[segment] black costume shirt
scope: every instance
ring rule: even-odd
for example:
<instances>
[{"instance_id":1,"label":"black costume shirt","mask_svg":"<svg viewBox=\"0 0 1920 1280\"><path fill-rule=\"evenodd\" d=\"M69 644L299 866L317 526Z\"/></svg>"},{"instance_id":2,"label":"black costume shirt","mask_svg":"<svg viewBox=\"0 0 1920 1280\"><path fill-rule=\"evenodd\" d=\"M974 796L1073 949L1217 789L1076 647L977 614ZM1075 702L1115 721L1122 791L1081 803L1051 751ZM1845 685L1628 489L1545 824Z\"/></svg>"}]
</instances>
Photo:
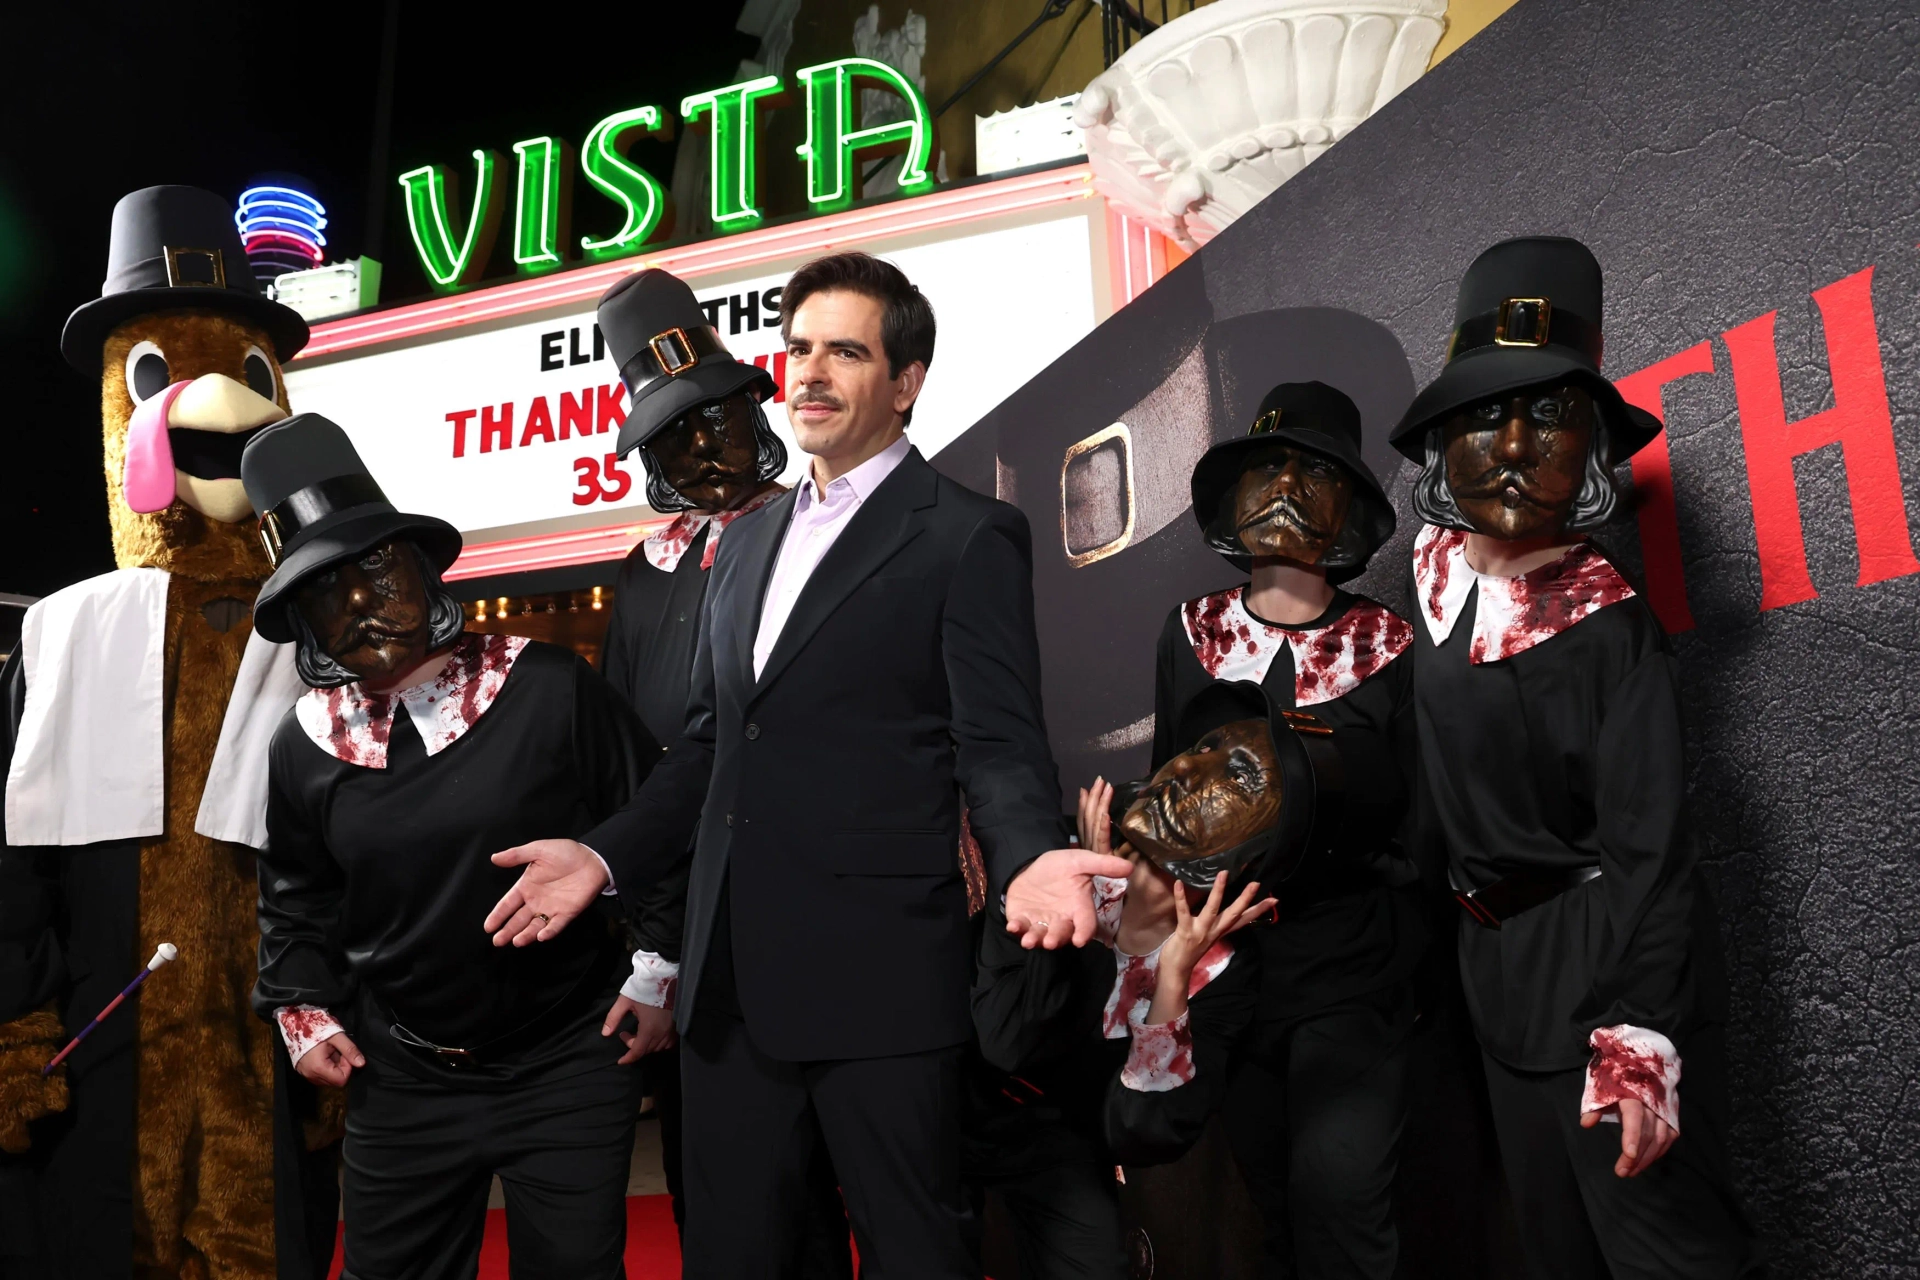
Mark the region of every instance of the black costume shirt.
<instances>
[{"instance_id":1,"label":"black costume shirt","mask_svg":"<svg viewBox=\"0 0 1920 1280\"><path fill-rule=\"evenodd\" d=\"M413 1053L390 1043L387 1016L436 1044L470 1048L510 1034L570 1001L586 1005L618 985L618 944L592 912L552 941L526 947L495 947L481 922L523 869L492 865L490 854L534 839L581 835L621 806L660 754L642 725L583 660L560 648L509 637L468 635L455 652L473 671L440 709L444 726L471 712L464 729L432 755L407 711L353 721L348 690L308 695L283 721L270 747L269 848L260 854L260 972L253 1003L263 1017L285 1006L318 1006L346 1023L361 1049L419 1072ZM373 762L384 754L384 768L349 762L343 755Z\"/></svg>"},{"instance_id":2,"label":"black costume shirt","mask_svg":"<svg viewBox=\"0 0 1920 1280\"><path fill-rule=\"evenodd\" d=\"M1694 852L1684 824L1684 765L1676 666L1657 618L1617 570L1589 543L1520 578L1479 578L1464 562L1464 535L1429 527L1416 542L1415 695L1426 812L1450 859L1449 873L1458 889L1479 889L1523 869L1600 868L1602 875L1489 929L1460 917L1460 956L1466 995L1480 1041L1493 1056L1516 1068L1547 1072L1586 1064L1592 1029L1623 1024L1649 1028L1677 1042L1695 1014L1698 964L1713 957L1693 955L1705 901L1694 882Z\"/></svg>"},{"instance_id":3,"label":"black costume shirt","mask_svg":"<svg viewBox=\"0 0 1920 1280\"><path fill-rule=\"evenodd\" d=\"M1404 652L1411 638L1409 625L1373 601L1338 591L1322 616L1291 628L1260 619L1245 608L1245 585L1191 601L1170 612L1157 648L1153 771L1191 744L1174 741L1180 710L1216 679L1258 679L1278 705L1307 711L1367 747L1375 766L1361 782L1370 816L1365 835L1263 892L1280 898L1278 921L1250 925L1235 941L1260 970L1260 1017L1287 1019L1400 982L1415 972L1431 936L1415 867L1396 837L1408 803L1414 751L1412 670Z\"/></svg>"}]
</instances>

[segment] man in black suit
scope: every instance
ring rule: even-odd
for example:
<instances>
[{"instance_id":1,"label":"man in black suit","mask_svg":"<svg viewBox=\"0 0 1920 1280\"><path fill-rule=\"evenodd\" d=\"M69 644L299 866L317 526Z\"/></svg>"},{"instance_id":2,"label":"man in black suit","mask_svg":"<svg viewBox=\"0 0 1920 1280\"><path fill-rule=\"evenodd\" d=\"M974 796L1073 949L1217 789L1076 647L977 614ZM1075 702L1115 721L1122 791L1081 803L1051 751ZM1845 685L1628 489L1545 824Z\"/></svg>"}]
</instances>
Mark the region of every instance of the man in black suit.
<instances>
[{"instance_id":1,"label":"man in black suit","mask_svg":"<svg viewBox=\"0 0 1920 1280\"><path fill-rule=\"evenodd\" d=\"M581 841L544 840L494 856L527 871L486 922L500 945L551 939L608 884L648 885L673 866L697 821L680 997L687 1164L686 1274L691 1278L777 1275L792 1256L815 1119L834 1160L866 1272L876 1279L980 1276L959 1169L960 1072L973 967L958 846L962 806L1010 925L1028 946L1083 945L1093 934L1090 876L1128 874L1124 861L1065 848L1059 790L1042 719L1027 522L1017 509L959 486L933 470L903 436L934 348L932 308L896 268L862 254L840 254L803 266L782 292L790 419L812 466L801 486L734 524L712 567L684 734L631 805ZM679 319L622 371L636 404L722 349L697 312Z\"/></svg>"}]
</instances>

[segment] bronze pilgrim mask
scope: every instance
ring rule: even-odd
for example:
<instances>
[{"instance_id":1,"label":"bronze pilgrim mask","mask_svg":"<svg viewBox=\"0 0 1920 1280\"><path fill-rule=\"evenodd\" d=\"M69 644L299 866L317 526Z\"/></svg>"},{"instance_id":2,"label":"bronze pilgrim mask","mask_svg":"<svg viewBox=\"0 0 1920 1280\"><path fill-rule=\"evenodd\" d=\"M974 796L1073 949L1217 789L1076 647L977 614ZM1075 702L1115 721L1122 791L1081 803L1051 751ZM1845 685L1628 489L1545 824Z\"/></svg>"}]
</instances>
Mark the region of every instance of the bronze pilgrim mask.
<instances>
[{"instance_id":1,"label":"bronze pilgrim mask","mask_svg":"<svg viewBox=\"0 0 1920 1280\"><path fill-rule=\"evenodd\" d=\"M742 391L724 399L693 408L657 433L643 446L659 466L662 479L697 510L711 513L731 510L754 495L760 488L755 402L750 394Z\"/></svg>"},{"instance_id":2,"label":"bronze pilgrim mask","mask_svg":"<svg viewBox=\"0 0 1920 1280\"><path fill-rule=\"evenodd\" d=\"M1443 423L1441 435L1447 484L1459 512L1475 532L1504 541L1557 536L1566 531L1572 509L1585 480L1594 443L1595 407L1590 392L1576 383L1527 388L1470 406Z\"/></svg>"},{"instance_id":3,"label":"bronze pilgrim mask","mask_svg":"<svg viewBox=\"0 0 1920 1280\"><path fill-rule=\"evenodd\" d=\"M390 686L422 665L431 654L432 608L420 552L409 540L392 538L351 559L332 564L299 582L293 592L293 604L325 654L374 689Z\"/></svg>"},{"instance_id":4,"label":"bronze pilgrim mask","mask_svg":"<svg viewBox=\"0 0 1920 1280\"><path fill-rule=\"evenodd\" d=\"M1203 734L1191 749L1169 760L1137 794L1119 821L1126 840L1160 867L1191 883L1209 880L1216 870L1236 870L1238 861L1218 857L1271 833L1279 823L1282 801L1281 773L1268 721L1251 719L1232 722Z\"/></svg>"},{"instance_id":5,"label":"bronze pilgrim mask","mask_svg":"<svg viewBox=\"0 0 1920 1280\"><path fill-rule=\"evenodd\" d=\"M1276 441L1252 454L1237 481L1232 500L1237 540L1251 555L1279 557L1309 565L1318 563L1339 538L1353 497L1354 481L1346 469L1333 459L1288 443Z\"/></svg>"}]
</instances>

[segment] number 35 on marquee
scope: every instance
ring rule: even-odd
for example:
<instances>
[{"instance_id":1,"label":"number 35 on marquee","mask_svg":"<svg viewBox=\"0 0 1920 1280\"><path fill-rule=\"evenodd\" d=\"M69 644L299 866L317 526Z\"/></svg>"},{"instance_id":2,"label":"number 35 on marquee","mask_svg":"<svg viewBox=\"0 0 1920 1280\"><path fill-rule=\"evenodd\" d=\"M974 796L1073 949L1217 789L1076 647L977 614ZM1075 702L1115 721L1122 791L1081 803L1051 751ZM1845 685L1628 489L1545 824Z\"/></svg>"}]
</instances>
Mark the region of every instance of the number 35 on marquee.
<instances>
[{"instance_id":1,"label":"number 35 on marquee","mask_svg":"<svg viewBox=\"0 0 1920 1280\"><path fill-rule=\"evenodd\" d=\"M617 454L610 453L601 458L585 457L576 459L573 464L576 477L576 487L571 499L575 505L588 506L598 501L616 502L626 497L632 486L632 477L621 465Z\"/></svg>"}]
</instances>

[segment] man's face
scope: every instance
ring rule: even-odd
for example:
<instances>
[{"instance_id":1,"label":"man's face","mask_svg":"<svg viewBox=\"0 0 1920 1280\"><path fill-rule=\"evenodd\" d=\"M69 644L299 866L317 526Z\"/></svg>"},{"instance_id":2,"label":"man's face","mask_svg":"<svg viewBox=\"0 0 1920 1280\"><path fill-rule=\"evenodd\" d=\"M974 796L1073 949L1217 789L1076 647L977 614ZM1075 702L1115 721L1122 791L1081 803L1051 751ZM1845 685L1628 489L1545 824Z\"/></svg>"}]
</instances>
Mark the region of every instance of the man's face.
<instances>
[{"instance_id":1,"label":"man's face","mask_svg":"<svg viewBox=\"0 0 1920 1280\"><path fill-rule=\"evenodd\" d=\"M1594 408L1589 392L1578 385L1535 387L1475 405L1454 416L1442 427L1447 482L1461 514L1476 533L1506 541L1562 534L1573 502L1581 487L1593 438Z\"/></svg>"},{"instance_id":2,"label":"man's face","mask_svg":"<svg viewBox=\"0 0 1920 1280\"><path fill-rule=\"evenodd\" d=\"M800 448L825 460L861 459L883 448L899 431L901 419L918 394L926 367L916 361L892 376L882 341L883 303L864 295L840 289L811 294L795 311L788 325L786 406Z\"/></svg>"},{"instance_id":3,"label":"man's face","mask_svg":"<svg viewBox=\"0 0 1920 1280\"><path fill-rule=\"evenodd\" d=\"M1203 736L1192 749L1166 762L1121 818L1121 828L1130 844L1162 866L1216 854L1251 840L1278 823L1282 798L1280 778L1269 726L1263 719L1230 723Z\"/></svg>"},{"instance_id":4,"label":"man's face","mask_svg":"<svg viewBox=\"0 0 1920 1280\"><path fill-rule=\"evenodd\" d=\"M1279 441L1253 452L1234 492L1234 512L1238 541L1254 556L1275 556L1306 564L1316 564L1339 537L1352 498L1353 479L1343 466L1329 458Z\"/></svg>"},{"instance_id":5,"label":"man's face","mask_svg":"<svg viewBox=\"0 0 1920 1280\"><path fill-rule=\"evenodd\" d=\"M751 395L743 391L723 400L694 408L659 432L644 447L659 465L665 481L697 509L710 512L727 511L745 501L759 487L755 413Z\"/></svg>"},{"instance_id":6,"label":"man's face","mask_svg":"<svg viewBox=\"0 0 1920 1280\"><path fill-rule=\"evenodd\" d=\"M337 563L303 580L294 591L294 604L326 654L360 677L364 685L373 690L390 687L420 666L429 657L430 605L419 555L411 543L392 539L351 560Z\"/></svg>"}]
</instances>

